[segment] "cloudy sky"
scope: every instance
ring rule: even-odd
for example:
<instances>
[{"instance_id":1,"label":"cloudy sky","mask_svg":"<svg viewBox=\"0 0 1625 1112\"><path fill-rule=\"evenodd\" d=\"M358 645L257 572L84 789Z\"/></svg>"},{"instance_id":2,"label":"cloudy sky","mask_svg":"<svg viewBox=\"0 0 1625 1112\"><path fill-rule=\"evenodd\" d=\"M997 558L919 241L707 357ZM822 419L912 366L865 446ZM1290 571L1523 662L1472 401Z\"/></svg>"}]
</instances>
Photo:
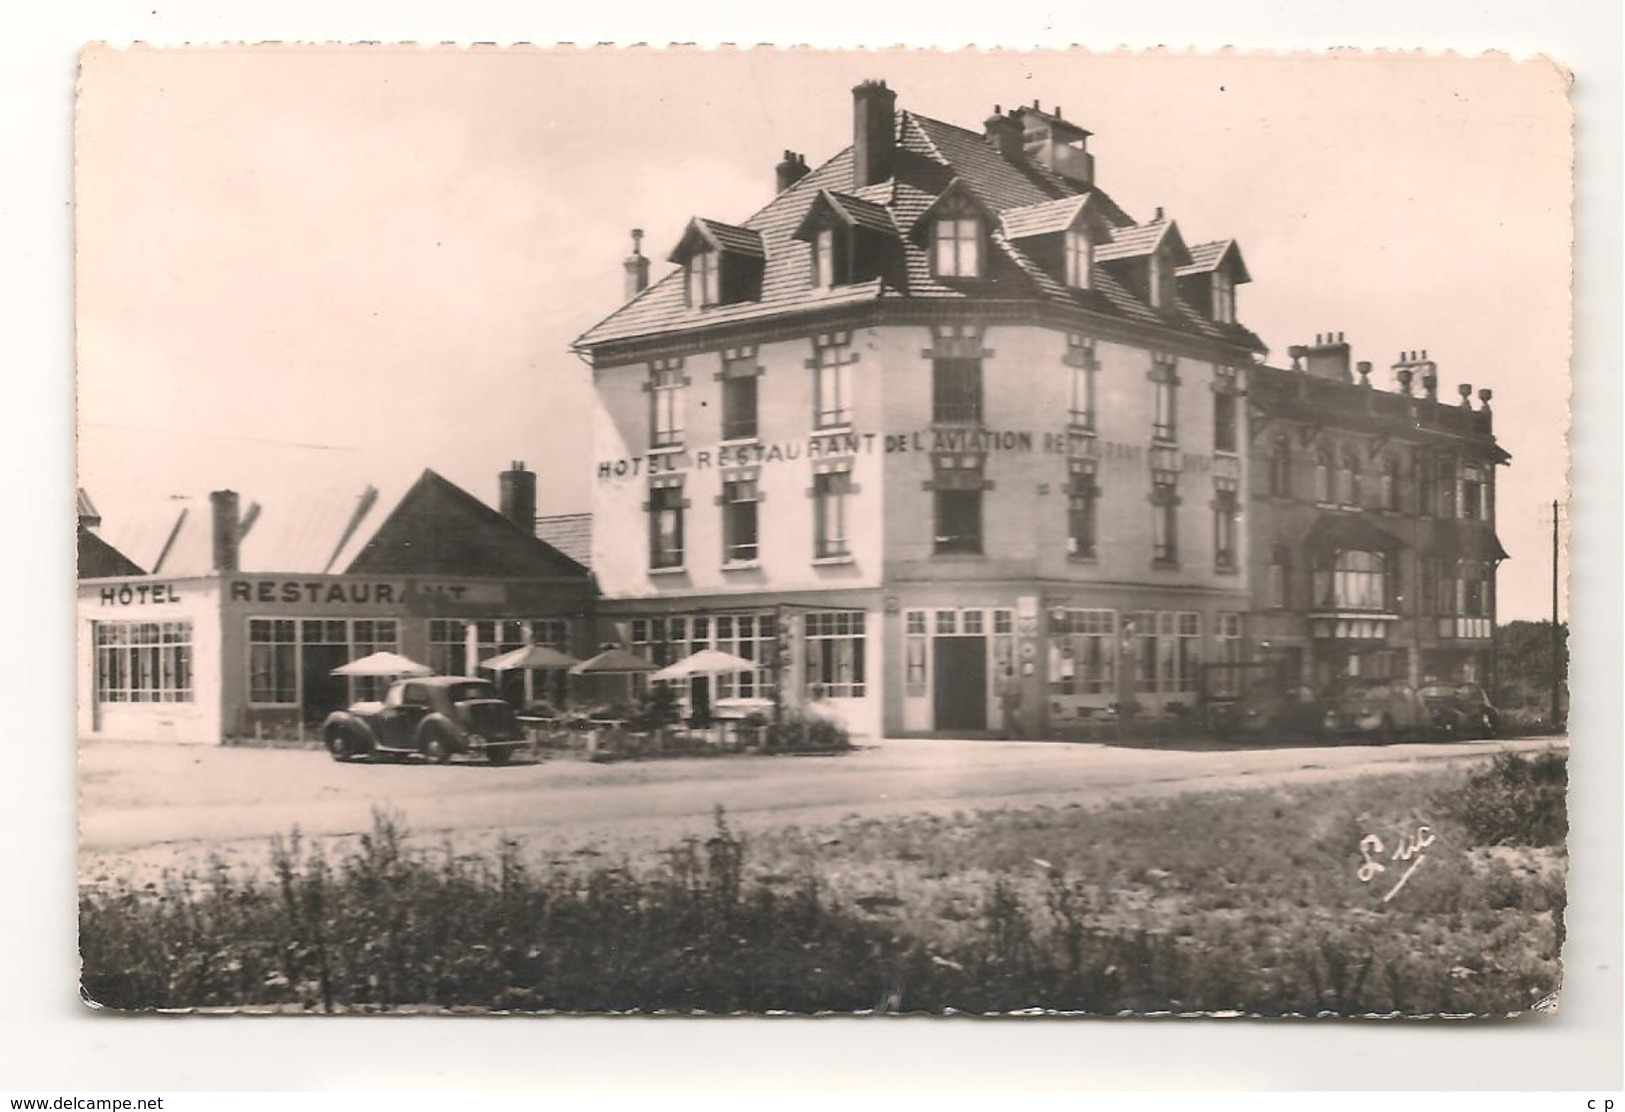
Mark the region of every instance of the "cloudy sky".
<instances>
[{"instance_id":1,"label":"cloudy sky","mask_svg":"<svg viewBox=\"0 0 1625 1112\"><path fill-rule=\"evenodd\" d=\"M567 344L619 303L629 228L645 227L657 270L690 214L740 221L771 197L773 165L787 147L819 164L850 141L850 85L883 76L906 109L975 128L993 107L1040 100L1092 130L1099 183L1142 219L1161 204L1191 241L1238 238L1254 276L1239 309L1284 366L1286 346L1342 330L1385 387L1397 352L1425 347L1440 365L1442 396L1463 381L1494 388L1498 435L1515 460L1502 477L1499 534L1515 560L1501 576L1503 618L1538 617L1547 610L1549 501L1563 494L1568 397L1569 119L1563 77L1546 64L1345 55L1315 58L1004 54L424 50L288 48L91 52L83 59L77 137L80 477L109 519L142 499L230 486L264 503L315 485L391 483L428 465L492 501L499 469L520 458L542 473L542 512L586 510L591 459L583 414L589 377Z\"/></svg>"}]
</instances>

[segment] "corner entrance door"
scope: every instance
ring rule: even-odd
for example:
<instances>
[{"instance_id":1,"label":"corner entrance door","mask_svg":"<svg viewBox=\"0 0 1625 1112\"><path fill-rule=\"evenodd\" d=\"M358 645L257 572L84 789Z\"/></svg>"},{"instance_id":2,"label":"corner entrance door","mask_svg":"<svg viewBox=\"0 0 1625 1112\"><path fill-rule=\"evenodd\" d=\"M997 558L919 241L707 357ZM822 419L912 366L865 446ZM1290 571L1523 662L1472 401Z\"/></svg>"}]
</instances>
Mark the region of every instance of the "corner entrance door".
<instances>
[{"instance_id":1,"label":"corner entrance door","mask_svg":"<svg viewBox=\"0 0 1625 1112\"><path fill-rule=\"evenodd\" d=\"M934 637L934 729L938 732L961 730L983 731L987 729L987 659L986 638L979 636Z\"/></svg>"}]
</instances>

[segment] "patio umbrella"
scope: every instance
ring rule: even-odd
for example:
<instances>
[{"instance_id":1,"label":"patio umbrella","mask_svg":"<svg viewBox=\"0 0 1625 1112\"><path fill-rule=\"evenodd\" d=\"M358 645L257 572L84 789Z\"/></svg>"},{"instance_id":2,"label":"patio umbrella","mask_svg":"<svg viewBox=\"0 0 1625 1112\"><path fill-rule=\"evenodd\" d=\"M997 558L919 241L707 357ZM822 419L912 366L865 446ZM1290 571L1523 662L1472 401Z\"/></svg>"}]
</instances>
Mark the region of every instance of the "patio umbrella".
<instances>
[{"instance_id":1,"label":"patio umbrella","mask_svg":"<svg viewBox=\"0 0 1625 1112\"><path fill-rule=\"evenodd\" d=\"M580 663L578 659L545 645L530 645L481 661L480 666L495 671L520 669L525 670L540 670L569 668Z\"/></svg>"},{"instance_id":2,"label":"patio umbrella","mask_svg":"<svg viewBox=\"0 0 1625 1112\"><path fill-rule=\"evenodd\" d=\"M627 650L617 647L611 647L571 667L570 672L574 675L592 675L631 674L655 671L658 666Z\"/></svg>"},{"instance_id":3,"label":"patio umbrella","mask_svg":"<svg viewBox=\"0 0 1625 1112\"><path fill-rule=\"evenodd\" d=\"M333 669L331 674L341 676L391 677L396 676L425 676L433 674L433 669L396 653L381 650Z\"/></svg>"},{"instance_id":4,"label":"patio umbrella","mask_svg":"<svg viewBox=\"0 0 1625 1112\"><path fill-rule=\"evenodd\" d=\"M703 676L730 674L754 670L759 666L758 662L733 654L717 650L708 649L699 651L656 672L651 676L651 680L664 681Z\"/></svg>"}]
</instances>

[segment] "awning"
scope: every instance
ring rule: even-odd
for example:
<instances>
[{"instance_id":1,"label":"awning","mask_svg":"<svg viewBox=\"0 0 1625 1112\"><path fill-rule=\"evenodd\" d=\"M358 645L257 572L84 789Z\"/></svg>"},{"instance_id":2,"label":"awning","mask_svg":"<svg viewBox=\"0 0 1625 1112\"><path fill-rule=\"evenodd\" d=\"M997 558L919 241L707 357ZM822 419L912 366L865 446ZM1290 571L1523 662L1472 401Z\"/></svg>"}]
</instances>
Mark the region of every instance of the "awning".
<instances>
[{"instance_id":1,"label":"awning","mask_svg":"<svg viewBox=\"0 0 1625 1112\"><path fill-rule=\"evenodd\" d=\"M575 675L602 674L630 674L656 671L658 666L627 650L615 646L571 667L570 672Z\"/></svg>"},{"instance_id":2,"label":"awning","mask_svg":"<svg viewBox=\"0 0 1625 1112\"><path fill-rule=\"evenodd\" d=\"M1322 552L1349 551L1391 552L1406 545L1401 539L1359 514L1321 513L1307 533L1303 542L1306 548Z\"/></svg>"}]
</instances>

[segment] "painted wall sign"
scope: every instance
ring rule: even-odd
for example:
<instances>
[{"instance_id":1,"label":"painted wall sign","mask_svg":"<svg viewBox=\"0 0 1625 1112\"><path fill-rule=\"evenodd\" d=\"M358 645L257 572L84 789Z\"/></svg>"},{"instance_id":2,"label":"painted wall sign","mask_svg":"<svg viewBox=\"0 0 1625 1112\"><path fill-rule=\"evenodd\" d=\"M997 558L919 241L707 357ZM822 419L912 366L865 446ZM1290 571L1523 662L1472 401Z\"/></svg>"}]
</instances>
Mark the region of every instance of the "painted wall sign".
<instances>
[{"instance_id":1,"label":"painted wall sign","mask_svg":"<svg viewBox=\"0 0 1625 1112\"><path fill-rule=\"evenodd\" d=\"M631 478L733 467L751 466L843 456L945 453L1040 454L1102 460L1110 464L1140 464L1146 456L1145 445L1103 440L1073 431L1042 432L957 427L924 429L898 433L851 432L810 436L804 440L743 444L664 452L600 461L596 467L599 480ZM1184 468L1204 472L1210 468L1210 457L1194 453L1183 453Z\"/></svg>"},{"instance_id":2,"label":"painted wall sign","mask_svg":"<svg viewBox=\"0 0 1625 1112\"><path fill-rule=\"evenodd\" d=\"M430 581L414 583L327 580L258 579L235 579L229 586L229 598L233 601L275 605L316 604L401 605L415 594L455 602L503 603L507 596L503 585L494 583L463 583Z\"/></svg>"},{"instance_id":3,"label":"painted wall sign","mask_svg":"<svg viewBox=\"0 0 1625 1112\"><path fill-rule=\"evenodd\" d=\"M176 603L181 601L173 583L140 583L104 587L99 590L100 604L105 607Z\"/></svg>"}]
</instances>

